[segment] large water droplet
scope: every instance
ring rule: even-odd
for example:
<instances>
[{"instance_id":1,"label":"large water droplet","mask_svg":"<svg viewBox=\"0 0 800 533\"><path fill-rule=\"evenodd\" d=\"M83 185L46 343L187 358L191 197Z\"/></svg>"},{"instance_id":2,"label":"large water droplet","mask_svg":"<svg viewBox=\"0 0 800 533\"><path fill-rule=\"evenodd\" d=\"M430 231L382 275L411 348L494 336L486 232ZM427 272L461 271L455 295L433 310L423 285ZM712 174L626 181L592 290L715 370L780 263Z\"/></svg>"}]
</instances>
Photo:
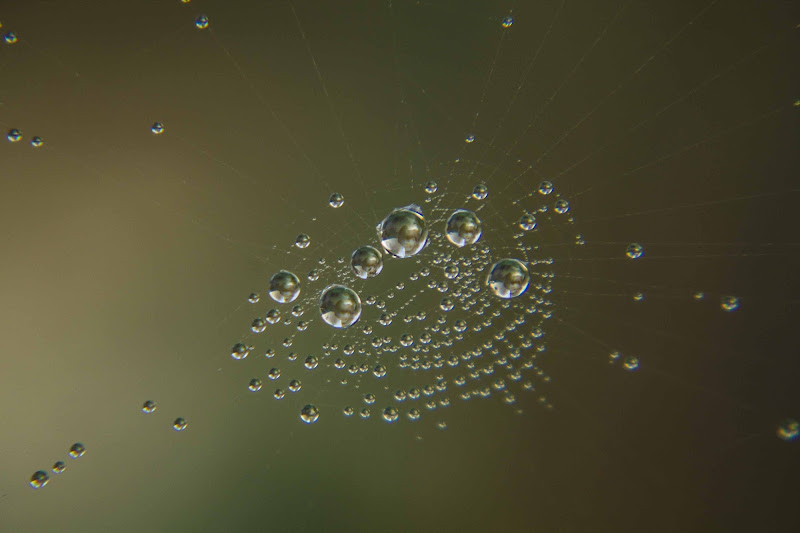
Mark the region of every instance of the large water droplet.
<instances>
[{"instance_id":1,"label":"large water droplet","mask_svg":"<svg viewBox=\"0 0 800 533\"><path fill-rule=\"evenodd\" d=\"M350 288L340 285L333 285L328 287L324 290L320 300L320 310L323 320L328 324L336 328L346 328L351 326L357 322L361 314L361 301L357 293Z\"/></svg>"},{"instance_id":2,"label":"large water droplet","mask_svg":"<svg viewBox=\"0 0 800 533\"><path fill-rule=\"evenodd\" d=\"M492 292L496 295L502 298L514 298L524 293L528 286L530 278L528 270L525 264L518 260L506 258L501 260L494 264L487 278L487 284Z\"/></svg>"},{"instance_id":3,"label":"large water droplet","mask_svg":"<svg viewBox=\"0 0 800 533\"><path fill-rule=\"evenodd\" d=\"M425 247L428 237L428 230L420 208L415 205L411 205L396 209L386 217L379 225L378 229L382 247L393 256L401 258L414 256Z\"/></svg>"},{"instance_id":4,"label":"large water droplet","mask_svg":"<svg viewBox=\"0 0 800 533\"><path fill-rule=\"evenodd\" d=\"M269 294L272 299L279 303L286 303L294 301L300 295L300 282L296 275L288 271L282 270L271 276L269 283Z\"/></svg>"},{"instance_id":5,"label":"large water droplet","mask_svg":"<svg viewBox=\"0 0 800 533\"><path fill-rule=\"evenodd\" d=\"M377 276L382 271L383 263L382 254L375 248L371 246L362 246L353 252L351 259L351 266L353 271L358 278L366 279Z\"/></svg>"},{"instance_id":6,"label":"large water droplet","mask_svg":"<svg viewBox=\"0 0 800 533\"><path fill-rule=\"evenodd\" d=\"M466 210L460 209L452 213L447 222L446 227L446 239L456 246L461 247L473 244L480 239L482 232L482 228L481 221L474 212Z\"/></svg>"}]
</instances>

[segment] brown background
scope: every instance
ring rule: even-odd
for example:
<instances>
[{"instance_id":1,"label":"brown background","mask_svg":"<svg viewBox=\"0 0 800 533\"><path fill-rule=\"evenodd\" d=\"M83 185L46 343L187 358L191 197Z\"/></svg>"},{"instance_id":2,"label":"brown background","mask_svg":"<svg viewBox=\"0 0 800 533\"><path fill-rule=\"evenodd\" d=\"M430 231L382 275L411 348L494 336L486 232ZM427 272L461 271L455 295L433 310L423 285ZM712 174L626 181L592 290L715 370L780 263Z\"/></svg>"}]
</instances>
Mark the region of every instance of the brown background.
<instances>
[{"instance_id":1,"label":"brown background","mask_svg":"<svg viewBox=\"0 0 800 533\"><path fill-rule=\"evenodd\" d=\"M294 2L308 41L303 40L289 3L213 1L57 2L0 2L0 23L20 36L18 44L0 46L0 127L22 129L24 143L0 142L0 406L0 531L771 531L796 524L798 445L774 437L779 419L800 416L796 335L798 288L797 194L798 142L798 7L790 2L463 2ZM238 367L226 354L253 317L245 298L279 268L345 253L391 208L421 199L423 182L447 174L457 156L491 165L506 161L490 179L480 172L446 185L454 204L485 178L496 220L514 220L507 207L547 176L568 199L586 247L564 251L554 244L556 317L547 331L552 413L523 398L524 417L492 400L451 407L445 432L426 419L417 426L346 420L338 413L348 398L330 367L310 376L301 397L275 403L266 389L255 401L243 384L269 367L254 355ZM72 442L85 442L88 452L41 491L26 486L31 473L61 459ZM631 374L605 364L609 349L640 355L643 368ZM323 411L317 425L300 425L296 412L308 400ZM308 254L284 253L302 230L314 239ZM741 310L723 314L717 301L725 293L742 296ZM633 240L646 244L645 259L632 263L621 254ZM333 190L346 196L345 207L334 212L325 203ZM180 435L168 427L175 416L186 416L190 427ZM152 418L137 411L146 398L160 404ZM507 244L511 231L493 227L486 236ZM310 346L326 342L329 331L309 332ZM192 25L200 12L212 20L206 32ZM516 22L505 31L499 23L512 7ZM156 119L167 127L159 138L148 131ZM39 134L47 144L36 151L26 143ZM533 171L513 182L525 164L537 162ZM690 300L696 289L708 292L707 302ZM631 302L637 289L647 294L643 305ZM478 139L467 148L462 139L471 131ZM313 67L312 55L324 80L327 97Z\"/></svg>"}]
</instances>

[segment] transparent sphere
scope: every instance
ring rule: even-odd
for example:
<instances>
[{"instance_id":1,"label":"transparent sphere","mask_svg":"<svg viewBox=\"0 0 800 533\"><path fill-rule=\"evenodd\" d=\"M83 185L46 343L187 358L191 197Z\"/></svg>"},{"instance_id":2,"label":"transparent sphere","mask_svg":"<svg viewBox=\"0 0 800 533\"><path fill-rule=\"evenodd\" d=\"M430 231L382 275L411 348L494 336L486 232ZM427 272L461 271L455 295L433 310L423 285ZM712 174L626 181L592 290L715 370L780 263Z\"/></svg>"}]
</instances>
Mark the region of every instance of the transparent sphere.
<instances>
[{"instance_id":1,"label":"transparent sphere","mask_svg":"<svg viewBox=\"0 0 800 533\"><path fill-rule=\"evenodd\" d=\"M62 461L58 460L60 461L56 461L52 467L52 472L55 474L59 474L63 472L66 468L66 464Z\"/></svg>"},{"instance_id":2,"label":"transparent sphere","mask_svg":"<svg viewBox=\"0 0 800 533\"><path fill-rule=\"evenodd\" d=\"M419 409L417 408L411 408L408 412L407 416L410 421L416 421L420 419L421 417L421 413Z\"/></svg>"},{"instance_id":3,"label":"transparent sphere","mask_svg":"<svg viewBox=\"0 0 800 533\"><path fill-rule=\"evenodd\" d=\"M519 224L520 228L526 231L530 231L536 228L536 220L534 216L530 214L524 214L520 219Z\"/></svg>"},{"instance_id":4,"label":"transparent sphere","mask_svg":"<svg viewBox=\"0 0 800 533\"><path fill-rule=\"evenodd\" d=\"M248 298L248 302L253 304L258 303L260 299L260 295L258 293L254 292L250 294Z\"/></svg>"},{"instance_id":5,"label":"transparent sphere","mask_svg":"<svg viewBox=\"0 0 800 533\"><path fill-rule=\"evenodd\" d=\"M382 271L383 265L382 253L372 246L362 246L353 252L351 259L351 266L355 275L362 279L366 279L377 276Z\"/></svg>"},{"instance_id":6,"label":"transparent sphere","mask_svg":"<svg viewBox=\"0 0 800 533\"><path fill-rule=\"evenodd\" d=\"M344 202L344 198L341 194L337 193L332 193L329 199L329 205L333 208L338 208L342 206Z\"/></svg>"},{"instance_id":7,"label":"transparent sphere","mask_svg":"<svg viewBox=\"0 0 800 533\"><path fill-rule=\"evenodd\" d=\"M514 298L524 293L528 286L530 279L529 273L526 265L521 261L514 259L507 258L501 260L494 264L487 278L487 284L492 292L499 297L507 299Z\"/></svg>"},{"instance_id":8,"label":"transparent sphere","mask_svg":"<svg viewBox=\"0 0 800 533\"><path fill-rule=\"evenodd\" d=\"M36 148L41 147L44 143L43 139L39 136L35 136L31 139L30 143L32 147Z\"/></svg>"},{"instance_id":9,"label":"transparent sphere","mask_svg":"<svg viewBox=\"0 0 800 533\"><path fill-rule=\"evenodd\" d=\"M473 190L472 197L477 200L484 200L488 195L488 187L484 184L477 184Z\"/></svg>"},{"instance_id":10,"label":"transparent sphere","mask_svg":"<svg viewBox=\"0 0 800 533\"><path fill-rule=\"evenodd\" d=\"M305 361L304 365L308 370L312 370L317 368L319 362L317 357L313 356L308 356Z\"/></svg>"},{"instance_id":11,"label":"transparent sphere","mask_svg":"<svg viewBox=\"0 0 800 533\"><path fill-rule=\"evenodd\" d=\"M553 186L552 182L545 180L540 183L538 190L540 194L544 195L548 195L552 192L554 187Z\"/></svg>"},{"instance_id":12,"label":"transparent sphere","mask_svg":"<svg viewBox=\"0 0 800 533\"><path fill-rule=\"evenodd\" d=\"M276 368L273 368L269 370L268 374L268 378L272 380L276 380L280 377L281 373L280 369Z\"/></svg>"},{"instance_id":13,"label":"transparent sphere","mask_svg":"<svg viewBox=\"0 0 800 533\"><path fill-rule=\"evenodd\" d=\"M46 472L39 470L41 471L37 471L32 475L29 483L32 488L37 489L44 487L49 481L49 476Z\"/></svg>"},{"instance_id":14,"label":"transparent sphere","mask_svg":"<svg viewBox=\"0 0 800 533\"><path fill-rule=\"evenodd\" d=\"M474 244L480 239L482 232L482 228L481 221L474 212L466 210L460 209L452 213L446 224L446 238L453 244L458 247Z\"/></svg>"},{"instance_id":15,"label":"transparent sphere","mask_svg":"<svg viewBox=\"0 0 800 533\"><path fill-rule=\"evenodd\" d=\"M275 324L279 322L281 317L280 311L276 309L272 309L267 312L265 317L266 321L271 324Z\"/></svg>"},{"instance_id":16,"label":"transparent sphere","mask_svg":"<svg viewBox=\"0 0 800 533\"><path fill-rule=\"evenodd\" d=\"M446 297L441 300L440 305L441 310L447 312L452 311L454 307L454 303L452 299Z\"/></svg>"},{"instance_id":17,"label":"transparent sphere","mask_svg":"<svg viewBox=\"0 0 800 533\"><path fill-rule=\"evenodd\" d=\"M293 392L298 392L302 389L302 384L299 380L295 379L294 379L289 382L288 387L289 391L295 393Z\"/></svg>"},{"instance_id":18,"label":"transparent sphere","mask_svg":"<svg viewBox=\"0 0 800 533\"><path fill-rule=\"evenodd\" d=\"M199 15L195 21L195 26L199 29L204 29L208 28L209 24L209 20L207 16L203 15Z\"/></svg>"},{"instance_id":19,"label":"transparent sphere","mask_svg":"<svg viewBox=\"0 0 800 533\"><path fill-rule=\"evenodd\" d=\"M454 265L456 264L452 264L447 266L444 268L444 274L447 279L454 279L458 276L459 272L458 266Z\"/></svg>"},{"instance_id":20,"label":"transparent sphere","mask_svg":"<svg viewBox=\"0 0 800 533\"><path fill-rule=\"evenodd\" d=\"M17 142L21 140L22 136L20 130L16 129L10 129L7 134L7 140L11 142Z\"/></svg>"},{"instance_id":21,"label":"transparent sphere","mask_svg":"<svg viewBox=\"0 0 800 533\"><path fill-rule=\"evenodd\" d=\"M397 421L399 417L399 412L395 407L389 406L384 409L383 415L383 419L387 422L391 423Z\"/></svg>"},{"instance_id":22,"label":"transparent sphere","mask_svg":"<svg viewBox=\"0 0 800 533\"><path fill-rule=\"evenodd\" d=\"M626 250L626 254L628 258L633 259L637 259L643 256L644 252L644 248L641 244L637 243L631 243Z\"/></svg>"},{"instance_id":23,"label":"transparent sphere","mask_svg":"<svg viewBox=\"0 0 800 533\"><path fill-rule=\"evenodd\" d=\"M734 296L723 296L721 299L721 307L724 311L729 312L734 311L739 308L740 302L739 298Z\"/></svg>"},{"instance_id":24,"label":"transparent sphere","mask_svg":"<svg viewBox=\"0 0 800 533\"><path fill-rule=\"evenodd\" d=\"M569 202L564 199L560 199L555 202L554 210L559 214L564 214L568 212L570 208Z\"/></svg>"},{"instance_id":25,"label":"transparent sphere","mask_svg":"<svg viewBox=\"0 0 800 533\"><path fill-rule=\"evenodd\" d=\"M185 430L188 424L187 423L185 419L181 417L178 417L173 423L173 427L176 431L180 432Z\"/></svg>"},{"instance_id":26,"label":"transparent sphere","mask_svg":"<svg viewBox=\"0 0 800 533\"><path fill-rule=\"evenodd\" d=\"M425 189L426 193L431 194L435 193L438 189L438 185L437 182L433 181L428 181L425 185Z\"/></svg>"},{"instance_id":27,"label":"transparent sphere","mask_svg":"<svg viewBox=\"0 0 800 533\"><path fill-rule=\"evenodd\" d=\"M465 141L468 144L470 144L474 142L475 140L475 136L471 134L466 136Z\"/></svg>"},{"instance_id":28,"label":"transparent sphere","mask_svg":"<svg viewBox=\"0 0 800 533\"><path fill-rule=\"evenodd\" d=\"M159 135L163 133L165 128L164 128L163 124L159 122L155 122L151 127L152 134Z\"/></svg>"},{"instance_id":29,"label":"transparent sphere","mask_svg":"<svg viewBox=\"0 0 800 533\"><path fill-rule=\"evenodd\" d=\"M396 209L391 213L379 224L378 229L382 247L393 256L401 258L414 256L422 250L427 243L428 235L428 229L420 208L414 204L405 207Z\"/></svg>"},{"instance_id":30,"label":"transparent sphere","mask_svg":"<svg viewBox=\"0 0 800 533\"><path fill-rule=\"evenodd\" d=\"M311 241L310 237L306 234L301 234L296 237L295 244L296 248L304 249L308 247Z\"/></svg>"},{"instance_id":31,"label":"transparent sphere","mask_svg":"<svg viewBox=\"0 0 800 533\"><path fill-rule=\"evenodd\" d=\"M323 292L320 301L320 310L323 320L328 324L336 328L346 328L351 326L357 322L361 314L361 301L357 293L350 288L340 285L333 285L326 288Z\"/></svg>"},{"instance_id":32,"label":"transparent sphere","mask_svg":"<svg viewBox=\"0 0 800 533\"><path fill-rule=\"evenodd\" d=\"M286 303L294 301L300 295L300 282L296 275L288 271L282 270L271 276L269 283L269 294L272 299L279 303Z\"/></svg>"},{"instance_id":33,"label":"transparent sphere","mask_svg":"<svg viewBox=\"0 0 800 533\"><path fill-rule=\"evenodd\" d=\"M636 370L639 366L639 359L634 356L627 356L623 363L623 367L627 370L631 371Z\"/></svg>"},{"instance_id":34,"label":"transparent sphere","mask_svg":"<svg viewBox=\"0 0 800 533\"><path fill-rule=\"evenodd\" d=\"M231 351L231 355L233 359L240 360L246 358L249 352L248 346L242 343L237 343L232 347Z\"/></svg>"},{"instance_id":35,"label":"transparent sphere","mask_svg":"<svg viewBox=\"0 0 800 533\"><path fill-rule=\"evenodd\" d=\"M256 318L251 324L251 330L255 333L262 333L266 329L267 323L264 319Z\"/></svg>"},{"instance_id":36,"label":"transparent sphere","mask_svg":"<svg viewBox=\"0 0 800 533\"><path fill-rule=\"evenodd\" d=\"M249 390L253 392L257 392L261 390L263 384L261 380L257 378L252 378L254 379L251 379L248 386Z\"/></svg>"},{"instance_id":37,"label":"transparent sphere","mask_svg":"<svg viewBox=\"0 0 800 533\"><path fill-rule=\"evenodd\" d=\"M779 425L776 433L779 438L786 441L791 441L797 439L798 435L800 435L800 423L793 419L784 419Z\"/></svg>"},{"instance_id":38,"label":"transparent sphere","mask_svg":"<svg viewBox=\"0 0 800 533\"><path fill-rule=\"evenodd\" d=\"M314 423L318 420L319 416L319 411L317 407L313 405L309 404L302 408L300 415L302 421L308 424Z\"/></svg>"},{"instance_id":39,"label":"transparent sphere","mask_svg":"<svg viewBox=\"0 0 800 533\"><path fill-rule=\"evenodd\" d=\"M4 39L7 44L14 44L18 42L18 38L16 34L13 32L9 31L4 35Z\"/></svg>"},{"instance_id":40,"label":"transparent sphere","mask_svg":"<svg viewBox=\"0 0 800 533\"><path fill-rule=\"evenodd\" d=\"M72 445L69 450L69 456L72 458L78 458L84 455L86 450L84 445L79 442Z\"/></svg>"},{"instance_id":41,"label":"transparent sphere","mask_svg":"<svg viewBox=\"0 0 800 533\"><path fill-rule=\"evenodd\" d=\"M285 396L285 392L283 389L279 388L274 391L273 395L276 400L280 400L284 398Z\"/></svg>"},{"instance_id":42,"label":"transparent sphere","mask_svg":"<svg viewBox=\"0 0 800 533\"><path fill-rule=\"evenodd\" d=\"M156 411L157 407L156 403L154 401L148 400L143 403L142 408L142 412L148 414L152 413Z\"/></svg>"},{"instance_id":43,"label":"transparent sphere","mask_svg":"<svg viewBox=\"0 0 800 533\"><path fill-rule=\"evenodd\" d=\"M513 25L514 20L512 16L508 15L503 19L502 24L501 22L503 28L507 28Z\"/></svg>"}]
</instances>

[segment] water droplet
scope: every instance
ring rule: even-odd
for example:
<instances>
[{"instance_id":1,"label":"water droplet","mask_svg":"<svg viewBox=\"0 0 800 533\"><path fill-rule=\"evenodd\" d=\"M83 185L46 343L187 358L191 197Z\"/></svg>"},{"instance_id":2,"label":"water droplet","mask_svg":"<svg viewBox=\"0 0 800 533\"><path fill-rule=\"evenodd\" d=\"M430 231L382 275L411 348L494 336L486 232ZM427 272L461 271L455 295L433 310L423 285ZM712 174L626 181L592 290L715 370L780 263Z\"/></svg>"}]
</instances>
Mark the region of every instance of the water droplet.
<instances>
[{"instance_id":1,"label":"water droplet","mask_svg":"<svg viewBox=\"0 0 800 533\"><path fill-rule=\"evenodd\" d=\"M644 248L641 244L637 243L632 243L627 246L626 252L626 256L631 259L639 259L644 253Z\"/></svg>"},{"instance_id":2,"label":"water droplet","mask_svg":"<svg viewBox=\"0 0 800 533\"><path fill-rule=\"evenodd\" d=\"M420 419L421 417L421 411L417 408L411 408L408 412L407 416L410 421L416 421Z\"/></svg>"},{"instance_id":3,"label":"water droplet","mask_svg":"<svg viewBox=\"0 0 800 533\"><path fill-rule=\"evenodd\" d=\"M263 384L261 380L257 378L252 378L254 379L251 379L248 386L249 390L253 392L257 392L261 390Z\"/></svg>"},{"instance_id":4,"label":"water droplet","mask_svg":"<svg viewBox=\"0 0 800 533\"><path fill-rule=\"evenodd\" d=\"M268 373L268 378L272 380L276 380L280 377L281 373L280 369L276 368L271 368Z\"/></svg>"},{"instance_id":5,"label":"water droplet","mask_svg":"<svg viewBox=\"0 0 800 533\"><path fill-rule=\"evenodd\" d=\"M151 127L152 134L159 135L163 133L165 128L164 128L163 124L159 122L155 122Z\"/></svg>"},{"instance_id":6,"label":"water droplet","mask_svg":"<svg viewBox=\"0 0 800 533\"><path fill-rule=\"evenodd\" d=\"M273 395L276 400L280 400L284 398L285 396L285 392L283 389L279 388L274 391Z\"/></svg>"},{"instance_id":7,"label":"water droplet","mask_svg":"<svg viewBox=\"0 0 800 533\"><path fill-rule=\"evenodd\" d=\"M86 451L85 447L82 443L78 442L72 445L69 449L69 456L72 458L78 458L84 455Z\"/></svg>"},{"instance_id":8,"label":"water droplet","mask_svg":"<svg viewBox=\"0 0 800 533\"><path fill-rule=\"evenodd\" d=\"M387 371L385 367L383 365L379 364L375 366L373 370L373 374L378 378L382 378L386 375Z\"/></svg>"},{"instance_id":9,"label":"water droplet","mask_svg":"<svg viewBox=\"0 0 800 533\"><path fill-rule=\"evenodd\" d=\"M504 28L508 28L513 25L514 20L512 16L508 14L502 21L502 27Z\"/></svg>"},{"instance_id":10,"label":"water droplet","mask_svg":"<svg viewBox=\"0 0 800 533\"><path fill-rule=\"evenodd\" d=\"M465 141L468 144L470 144L474 142L475 140L475 136L471 134L466 136Z\"/></svg>"},{"instance_id":11,"label":"water droplet","mask_svg":"<svg viewBox=\"0 0 800 533\"><path fill-rule=\"evenodd\" d=\"M8 44L14 44L18 42L18 37L14 32L8 31L4 36L4 41Z\"/></svg>"},{"instance_id":12,"label":"water droplet","mask_svg":"<svg viewBox=\"0 0 800 533\"><path fill-rule=\"evenodd\" d=\"M540 194L544 195L548 195L552 193L554 187L552 183L552 182L545 180L540 183L538 190Z\"/></svg>"},{"instance_id":13,"label":"water droplet","mask_svg":"<svg viewBox=\"0 0 800 533\"><path fill-rule=\"evenodd\" d=\"M361 314L361 301L357 293L350 288L340 285L333 285L326 288L323 292L320 301L320 310L323 320L328 324L336 328L346 328L351 326L357 322Z\"/></svg>"},{"instance_id":14,"label":"water droplet","mask_svg":"<svg viewBox=\"0 0 800 533\"><path fill-rule=\"evenodd\" d=\"M636 370L639 366L639 359L634 356L627 356L624 361L623 365L625 369L631 371Z\"/></svg>"},{"instance_id":15,"label":"water droplet","mask_svg":"<svg viewBox=\"0 0 800 533\"><path fill-rule=\"evenodd\" d=\"M341 194L337 193L332 193L329 199L329 205L333 208L338 208L342 206L344 202L344 198Z\"/></svg>"},{"instance_id":16,"label":"water droplet","mask_svg":"<svg viewBox=\"0 0 800 533\"><path fill-rule=\"evenodd\" d=\"M397 421L399 417L399 412L395 407L389 406L384 409L383 414L383 419L387 422L392 423Z\"/></svg>"},{"instance_id":17,"label":"water droplet","mask_svg":"<svg viewBox=\"0 0 800 533\"><path fill-rule=\"evenodd\" d=\"M39 136L35 136L31 139L30 143L32 147L36 148L41 147L44 143L43 139Z\"/></svg>"},{"instance_id":18,"label":"water droplet","mask_svg":"<svg viewBox=\"0 0 800 533\"><path fill-rule=\"evenodd\" d=\"M29 483L32 488L37 489L44 487L49 481L49 475L45 471L37 471L32 475Z\"/></svg>"},{"instance_id":19,"label":"water droplet","mask_svg":"<svg viewBox=\"0 0 800 533\"><path fill-rule=\"evenodd\" d=\"M311 424L316 422L319 417L319 411L316 406L309 404L302 408L300 415L301 420L307 424Z\"/></svg>"},{"instance_id":20,"label":"water droplet","mask_svg":"<svg viewBox=\"0 0 800 533\"><path fill-rule=\"evenodd\" d=\"M300 295L300 282L296 275L286 270L281 270L272 276L269 281L269 294L272 299L279 303L286 303L294 301Z\"/></svg>"},{"instance_id":21,"label":"water droplet","mask_svg":"<svg viewBox=\"0 0 800 533\"><path fill-rule=\"evenodd\" d=\"M187 423L185 419L181 417L177 418L176 418L172 425L175 430L176 431L180 432L185 430L188 424Z\"/></svg>"},{"instance_id":22,"label":"water droplet","mask_svg":"<svg viewBox=\"0 0 800 533\"><path fill-rule=\"evenodd\" d=\"M638 292L633 295L633 297L634 301L639 302L643 301L644 299L644 295L642 292Z\"/></svg>"},{"instance_id":23,"label":"water droplet","mask_svg":"<svg viewBox=\"0 0 800 533\"><path fill-rule=\"evenodd\" d=\"M249 352L248 346L243 343L236 343L232 348L231 353L231 357L237 360L241 360L246 358Z\"/></svg>"},{"instance_id":24,"label":"water droplet","mask_svg":"<svg viewBox=\"0 0 800 533\"><path fill-rule=\"evenodd\" d=\"M425 189L426 193L430 194L434 194L438 190L438 186L437 182L433 181L428 181L425 185Z\"/></svg>"},{"instance_id":25,"label":"water droplet","mask_svg":"<svg viewBox=\"0 0 800 533\"><path fill-rule=\"evenodd\" d=\"M318 364L318 358L314 356L308 356L305 361L304 365L308 370L312 370L317 368Z\"/></svg>"},{"instance_id":26,"label":"water droplet","mask_svg":"<svg viewBox=\"0 0 800 533\"><path fill-rule=\"evenodd\" d=\"M289 382L289 383L288 387L289 391L294 393L300 391L302 387L302 383L298 380L294 379Z\"/></svg>"},{"instance_id":27,"label":"water droplet","mask_svg":"<svg viewBox=\"0 0 800 533\"><path fill-rule=\"evenodd\" d=\"M530 214L525 214L519 219L519 224L520 228L526 231L530 231L536 228L536 220L534 216Z\"/></svg>"},{"instance_id":28,"label":"water droplet","mask_svg":"<svg viewBox=\"0 0 800 533\"><path fill-rule=\"evenodd\" d=\"M420 208L414 204L405 207L396 209L382 220L378 228L382 246L387 252L396 257L402 258L414 256L424 248L428 239L428 229Z\"/></svg>"},{"instance_id":29,"label":"water droplet","mask_svg":"<svg viewBox=\"0 0 800 533\"><path fill-rule=\"evenodd\" d=\"M779 438L785 441L791 441L797 439L798 435L800 435L800 424L797 420L791 419L784 419L779 425L776 433Z\"/></svg>"},{"instance_id":30,"label":"water droplet","mask_svg":"<svg viewBox=\"0 0 800 533\"><path fill-rule=\"evenodd\" d=\"M558 214L564 214L568 212L570 208L570 205L568 201L564 199L560 199L555 202L554 209Z\"/></svg>"},{"instance_id":31,"label":"water droplet","mask_svg":"<svg viewBox=\"0 0 800 533\"><path fill-rule=\"evenodd\" d=\"M253 304L258 303L260 299L260 295L258 293L254 292L250 294L248 298L248 302Z\"/></svg>"},{"instance_id":32,"label":"water droplet","mask_svg":"<svg viewBox=\"0 0 800 533\"><path fill-rule=\"evenodd\" d=\"M66 469L66 465L64 461L56 461L52 467L52 471L54 474L58 474L62 473Z\"/></svg>"},{"instance_id":33,"label":"water droplet","mask_svg":"<svg viewBox=\"0 0 800 533\"><path fill-rule=\"evenodd\" d=\"M488 197L488 187L484 184L479 184L474 187L472 194L472 197L477 200L483 200Z\"/></svg>"},{"instance_id":34,"label":"water droplet","mask_svg":"<svg viewBox=\"0 0 800 533\"><path fill-rule=\"evenodd\" d=\"M444 270L445 277L448 279L454 279L458 276L459 272L459 267L453 264L452 264L445 267Z\"/></svg>"},{"instance_id":35,"label":"water droplet","mask_svg":"<svg viewBox=\"0 0 800 533\"><path fill-rule=\"evenodd\" d=\"M452 299L448 298L443 298L440 303L440 307L443 311L448 312L453 310L455 304L454 303Z\"/></svg>"},{"instance_id":36,"label":"water droplet","mask_svg":"<svg viewBox=\"0 0 800 533\"><path fill-rule=\"evenodd\" d=\"M462 247L473 244L480 239L482 232L482 225L480 220L474 212L466 210L460 209L452 213L447 222L446 227L446 239L457 247Z\"/></svg>"},{"instance_id":37,"label":"water droplet","mask_svg":"<svg viewBox=\"0 0 800 533\"><path fill-rule=\"evenodd\" d=\"M492 292L499 297L507 299L516 297L524 293L528 286L530 278L528 270L525 264L518 260L506 258L501 260L494 264L487 278L487 284Z\"/></svg>"},{"instance_id":38,"label":"water droplet","mask_svg":"<svg viewBox=\"0 0 800 533\"><path fill-rule=\"evenodd\" d=\"M19 141L22 139L22 135L20 131L20 130L13 128L15 129L10 129L7 134L7 140L10 142L14 142L14 143Z\"/></svg>"},{"instance_id":39,"label":"water droplet","mask_svg":"<svg viewBox=\"0 0 800 533\"><path fill-rule=\"evenodd\" d=\"M724 311L729 312L734 311L738 309L740 305L740 301L738 297L732 296L723 296L721 299L721 307Z\"/></svg>"},{"instance_id":40,"label":"water droplet","mask_svg":"<svg viewBox=\"0 0 800 533\"><path fill-rule=\"evenodd\" d=\"M156 403L153 401L149 400L144 402L141 409L143 413L148 414L152 413L156 411L157 407Z\"/></svg>"},{"instance_id":41,"label":"water droplet","mask_svg":"<svg viewBox=\"0 0 800 533\"><path fill-rule=\"evenodd\" d=\"M195 26L199 29L204 29L208 28L209 24L209 20L207 16L203 15L201 15L196 18L195 22Z\"/></svg>"},{"instance_id":42,"label":"water droplet","mask_svg":"<svg viewBox=\"0 0 800 533\"><path fill-rule=\"evenodd\" d=\"M351 266L353 271L356 276L362 279L366 279L377 276L383 270L383 261L381 252L371 246L362 246L353 252L351 259Z\"/></svg>"},{"instance_id":43,"label":"water droplet","mask_svg":"<svg viewBox=\"0 0 800 533\"><path fill-rule=\"evenodd\" d=\"M300 234L296 237L295 244L296 248L304 249L308 247L311 241L310 237L306 234Z\"/></svg>"}]
</instances>

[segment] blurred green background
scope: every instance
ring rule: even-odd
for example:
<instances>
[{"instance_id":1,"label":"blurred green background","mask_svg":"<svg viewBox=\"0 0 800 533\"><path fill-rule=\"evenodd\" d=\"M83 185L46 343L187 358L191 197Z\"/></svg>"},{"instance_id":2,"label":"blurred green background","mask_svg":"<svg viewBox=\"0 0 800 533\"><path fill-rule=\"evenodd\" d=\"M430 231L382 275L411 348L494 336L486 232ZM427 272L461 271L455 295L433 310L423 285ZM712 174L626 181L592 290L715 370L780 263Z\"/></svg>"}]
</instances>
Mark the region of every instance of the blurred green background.
<instances>
[{"instance_id":1,"label":"blurred green background","mask_svg":"<svg viewBox=\"0 0 800 533\"><path fill-rule=\"evenodd\" d=\"M798 6L789 2L405 1L281 2L168 1L72 2L0 2L1 32L15 31L20 41L0 46L0 126L23 131L23 143L0 142L1 307L0 334L0 531L543 531L771 531L796 522L798 444L775 438L780 419L800 416L795 338L798 296L797 177ZM549 326L543 367L553 378L548 412L532 397L520 398L521 417L495 399L453 403L443 432L427 414L418 425L344 419L340 408L358 397L329 366L303 376L304 390L277 403L272 397L263 348L281 339L259 340L257 351L239 365L228 355L255 315L246 298L281 267L305 273L319 256L332 261L374 237L374 225L395 206L424 202L423 182L450 177L445 206L457 206L482 179L489 187L485 238L498 250L511 245L516 211L510 206L548 177L569 200L586 247L568 250L560 244L574 236L541 237L554 257L556 318ZM47 469L78 440L88 451L40 491L26 486L34 470ZM641 357L641 371L629 374L605 362L614 348ZM330 339L331 332L317 324L295 348L303 357ZM388 263L376 292L405 279L404 267ZM628 242L643 242L647 261L632 263L622 256ZM310 402L321 408L319 423L299 423L299 408ZM723 293L741 296L741 310L723 314L717 302ZM471 177L452 170L458 157L481 163ZM309 250L287 252L301 231L313 237ZM336 212L326 205L332 191L345 195L345 206ZM138 410L146 399L158 401L158 412L146 417ZM258 375L266 389L255 396L245 386ZM169 427L177 415L190 423L182 434ZM200 13L211 20L205 31L193 25ZM710 295L701 305L690 298L699 289ZM633 304L631 293L645 292L646 305ZM32 134L44 137L42 148L28 146ZM166 127L159 137L149 131L156 120ZM515 23L505 30L500 22L511 12Z\"/></svg>"}]
</instances>

